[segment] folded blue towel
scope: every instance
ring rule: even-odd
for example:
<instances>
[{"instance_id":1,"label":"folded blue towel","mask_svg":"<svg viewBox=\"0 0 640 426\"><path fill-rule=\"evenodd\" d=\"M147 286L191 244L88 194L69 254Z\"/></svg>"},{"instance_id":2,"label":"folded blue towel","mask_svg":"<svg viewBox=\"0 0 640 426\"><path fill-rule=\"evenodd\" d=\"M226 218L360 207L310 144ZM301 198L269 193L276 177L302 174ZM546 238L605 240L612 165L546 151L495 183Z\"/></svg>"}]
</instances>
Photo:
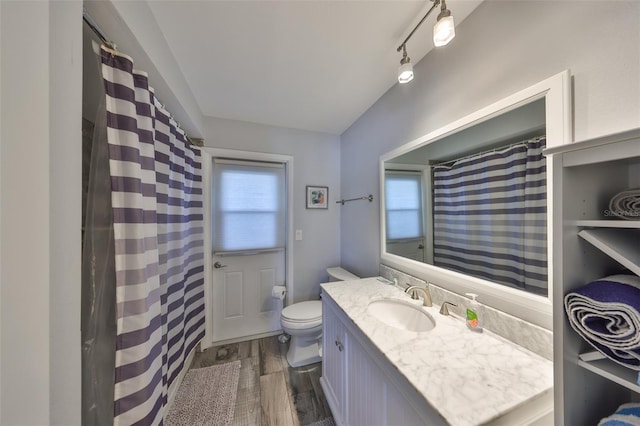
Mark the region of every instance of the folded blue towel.
<instances>
[{"instance_id":1,"label":"folded blue towel","mask_svg":"<svg viewBox=\"0 0 640 426\"><path fill-rule=\"evenodd\" d=\"M636 370L640 370L640 277L629 275L615 275L592 282L569 293L565 297L565 307L571 327L594 347L606 356L620 364Z\"/></svg>"},{"instance_id":2,"label":"folded blue towel","mask_svg":"<svg viewBox=\"0 0 640 426\"><path fill-rule=\"evenodd\" d=\"M628 403L620 406L615 413L608 417L602 419L598 424L598 426L640 426L640 403Z\"/></svg>"}]
</instances>

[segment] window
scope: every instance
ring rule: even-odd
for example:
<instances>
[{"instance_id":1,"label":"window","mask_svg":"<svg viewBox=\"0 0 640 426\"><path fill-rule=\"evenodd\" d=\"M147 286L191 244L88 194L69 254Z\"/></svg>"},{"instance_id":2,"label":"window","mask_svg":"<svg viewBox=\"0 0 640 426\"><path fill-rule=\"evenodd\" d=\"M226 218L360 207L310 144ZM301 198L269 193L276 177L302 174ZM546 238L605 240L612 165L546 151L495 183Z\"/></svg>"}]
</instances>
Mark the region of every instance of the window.
<instances>
[{"instance_id":1,"label":"window","mask_svg":"<svg viewBox=\"0 0 640 426\"><path fill-rule=\"evenodd\" d=\"M386 232L387 241L405 239L423 238L422 189L422 174L418 172L396 171L389 170L385 172L386 216L387 223Z\"/></svg>"},{"instance_id":2,"label":"window","mask_svg":"<svg viewBox=\"0 0 640 426\"><path fill-rule=\"evenodd\" d=\"M239 161L215 158L213 168L213 248L215 254L264 250L285 249L285 216L286 196L285 165L281 163Z\"/></svg>"}]
</instances>

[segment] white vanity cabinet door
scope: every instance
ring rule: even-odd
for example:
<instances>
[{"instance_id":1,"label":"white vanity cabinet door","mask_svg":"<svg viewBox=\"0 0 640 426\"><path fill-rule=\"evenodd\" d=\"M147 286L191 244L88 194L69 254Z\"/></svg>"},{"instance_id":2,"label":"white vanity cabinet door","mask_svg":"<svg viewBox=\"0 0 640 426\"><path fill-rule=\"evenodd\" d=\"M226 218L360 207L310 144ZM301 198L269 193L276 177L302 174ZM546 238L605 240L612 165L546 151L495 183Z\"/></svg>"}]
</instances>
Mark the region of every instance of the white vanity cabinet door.
<instances>
[{"instance_id":1,"label":"white vanity cabinet door","mask_svg":"<svg viewBox=\"0 0 640 426\"><path fill-rule=\"evenodd\" d=\"M386 398L386 383L383 373L353 336L350 336L350 344L347 356L347 399L348 403L347 424L354 426L384 425Z\"/></svg>"},{"instance_id":2,"label":"white vanity cabinet door","mask_svg":"<svg viewBox=\"0 0 640 426\"><path fill-rule=\"evenodd\" d=\"M389 387L390 392L387 392L386 397L386 425L392 425L415 426L422 426L426 424L433 426L444 424L444 422L439 418L434 416L430 417L429 423L425 422L425 417L421 416L407 401L397 389L393 387Z\"/></svg>"},{"instance_id":3,"label":"white vanity cabinet door","mask_svg":"<svg viewBox=\"0 0 640 426\"><path fill-rule=\"evenodd\" d=\"M346 331L343 325L332 308L323 303L323 343L322 374L321 383L326 397L337 424L345 424L345 418L347 409L345 388L346 384L345 376L347 357L347 336Z\"/></svg>"}]
</instances>

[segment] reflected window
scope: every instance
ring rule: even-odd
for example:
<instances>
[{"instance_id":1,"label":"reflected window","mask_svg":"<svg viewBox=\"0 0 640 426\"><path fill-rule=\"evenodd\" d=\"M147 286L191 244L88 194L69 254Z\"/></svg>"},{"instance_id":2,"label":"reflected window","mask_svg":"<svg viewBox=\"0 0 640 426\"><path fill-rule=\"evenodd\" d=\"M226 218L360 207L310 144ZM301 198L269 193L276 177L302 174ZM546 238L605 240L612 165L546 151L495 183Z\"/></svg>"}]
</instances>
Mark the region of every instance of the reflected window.
<instances>
[{"instance_id":1,"label":"reflected window","mask_svg":"<svg viewBox=\"0 0 640 426\"><path fill-rule=\"evenodd\" d=\"M424 257L423 191L422 182L422 173L418 172L388 170L385 174L386 211L385 211L387 223L386 230L387 246L389 252L416 260L423 261Z\"/></svg>"}]
</instances>

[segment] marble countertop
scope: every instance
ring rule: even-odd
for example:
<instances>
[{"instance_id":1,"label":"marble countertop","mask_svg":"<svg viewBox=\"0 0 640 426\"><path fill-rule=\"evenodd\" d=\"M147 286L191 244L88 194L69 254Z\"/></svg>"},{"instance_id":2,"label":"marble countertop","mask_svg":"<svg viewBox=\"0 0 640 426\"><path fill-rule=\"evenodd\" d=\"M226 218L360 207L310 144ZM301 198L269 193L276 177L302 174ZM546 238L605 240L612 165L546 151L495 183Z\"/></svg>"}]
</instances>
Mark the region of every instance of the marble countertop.
<instances>
[{"instance_id":1,"label":"marble countertop","mask_svg":"<svg viewBox=\"0 0 640 426\"><path fill-rule=\"evenodd\" d=\"M553 366L551 361L485 330L481 333L470 331L462 318L439 315L439 306L423 307L436 319L436 326L432 331L418 333L400 330L389 326L367 313L367 306L370 301L381 298L411 299L399 288L380 282L376 277L358 280L322 284L323 297L329 296L408 381L447 422L456 426L480 425L495 420L534 399L553 392Z\"/></svg>"}]
</instances>

